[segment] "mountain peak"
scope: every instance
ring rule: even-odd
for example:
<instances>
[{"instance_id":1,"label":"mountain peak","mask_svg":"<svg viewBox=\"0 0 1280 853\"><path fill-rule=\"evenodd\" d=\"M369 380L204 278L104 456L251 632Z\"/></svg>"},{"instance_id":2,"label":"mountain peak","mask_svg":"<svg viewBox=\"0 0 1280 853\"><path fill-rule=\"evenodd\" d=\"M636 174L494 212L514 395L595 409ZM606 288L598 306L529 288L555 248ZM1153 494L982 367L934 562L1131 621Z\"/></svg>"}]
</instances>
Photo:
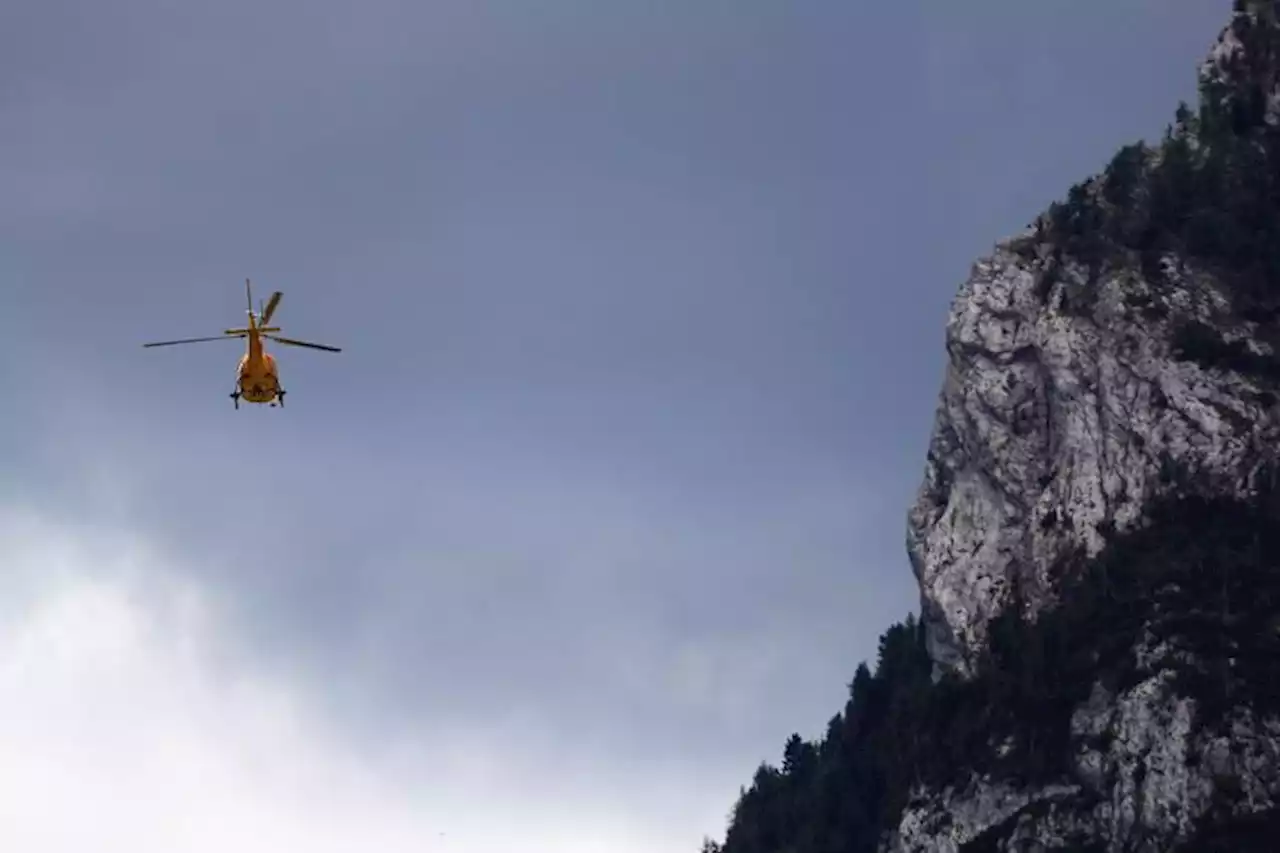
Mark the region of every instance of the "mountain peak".
<instances>
[{"instance_id":1,"label":"mountain peak","mask_svg":"<svg viewBox=\"0 0 1280 853\"><path fill-rule=\"evenodd\" d=\"M873 673L860 668L846 704L814 751L790 742L786 767L760 773L739 802L721 853L840 850L909 853L1039 850L1140 851L1273 850L1280 822L1280 476L1280 0L1241 0L1201 67L1199 103L1179 106L1161 141L1123 146L1101 173L1082 181L1019 235L975 263L951 306L946 329L947 366L918 498L908 514L907 547L921 593L921 619L889 628Z\"/></svg>"}]
</instances>

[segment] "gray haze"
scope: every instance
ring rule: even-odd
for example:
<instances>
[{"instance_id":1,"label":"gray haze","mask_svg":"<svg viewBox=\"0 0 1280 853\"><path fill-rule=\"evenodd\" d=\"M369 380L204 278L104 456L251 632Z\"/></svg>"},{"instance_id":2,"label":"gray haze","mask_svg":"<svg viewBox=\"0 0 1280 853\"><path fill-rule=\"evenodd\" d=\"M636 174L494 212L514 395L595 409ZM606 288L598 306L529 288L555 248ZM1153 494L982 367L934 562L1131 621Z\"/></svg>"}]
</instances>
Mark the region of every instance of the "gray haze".
<instances>
[{"instance_id":1,"label":"gray haze","mask_svg":"<svg viewBox=\"0 0 1280 853\"><path fill-rule=\"evenodd\" d=\"M0 297L3 499L64 520L138 531L231 605L242 659L305 685L354 741L374 748L388 733L515 717L548 750L595 768L594 787L618 793L638 821L648 820L644 768L693 780L702 800L686 806L690 851L719 821L759 760L775 758L790 731L817 736L882 629L917 604L902 544L905 512L917 486L943 366L942 329L949 301L972 260L1134 139L1159 135L1179 99L1194 98L1194 69L1227 16L1230 0L905 2L408 2L320 3L16 0L0 12ZM241 322L246 275L262 296L281 288L283 333L345 347L343 354L279 351L288 409L231 409L236 343L142 351L141 341L213 333Z\"/></svg>"}]
</instances>

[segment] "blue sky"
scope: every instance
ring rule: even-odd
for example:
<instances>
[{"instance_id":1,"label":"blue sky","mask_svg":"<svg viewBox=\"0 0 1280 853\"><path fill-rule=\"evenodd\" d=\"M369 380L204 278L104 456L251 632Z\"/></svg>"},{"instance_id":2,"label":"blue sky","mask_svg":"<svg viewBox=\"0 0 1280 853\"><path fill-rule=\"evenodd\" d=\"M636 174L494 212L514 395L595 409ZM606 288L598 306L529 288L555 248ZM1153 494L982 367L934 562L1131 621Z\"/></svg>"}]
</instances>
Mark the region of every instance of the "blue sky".
<instances>
[{"instance_id":1,"label":"blue sky","mask_svg":"<svg viewBox=\"0 0 1280 853\"><path fill-rule=\"evenodd\" d=\"M905 511L918 485L942 371L944 314L971 262L1133 139L1159 135L1230 9L1228 0L852 3L543 3L377 0L359 4L230 1L201 7L155 1L19 0L0 14L0 393L7 400L0 486L0 708L0 752L21 757L0 770L0 792L23 792L14 820L0 820L0 848L83 850L77 831L133 851L335 845L382 832L379 850L540 850L684 851L720 830L740 784L794 732L818 735L881 630L916 605L903 545ZM211 334L241 321L246 275L263 295L280 288L283 333L345 347L343 354L279 351L288 409L231 409L235 343L143 351L143 340ZM188 842L124 802L126 793L220 828ZM61 824L39 818L108 789L121 803ZM87 744L55 761L52 744Z\"/></svg>"}]
</instances>

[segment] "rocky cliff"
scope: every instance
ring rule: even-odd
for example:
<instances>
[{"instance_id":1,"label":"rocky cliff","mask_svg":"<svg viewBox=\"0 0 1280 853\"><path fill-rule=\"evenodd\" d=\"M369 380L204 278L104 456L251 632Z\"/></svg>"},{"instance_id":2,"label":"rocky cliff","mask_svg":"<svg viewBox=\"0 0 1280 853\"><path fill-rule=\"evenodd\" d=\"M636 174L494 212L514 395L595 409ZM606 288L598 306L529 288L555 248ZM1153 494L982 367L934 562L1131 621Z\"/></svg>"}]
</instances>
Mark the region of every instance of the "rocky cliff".
<instances>
[{"instance_id":1,"label":"rocky cliff","mask_svg":"<svg viewBox=\"0 0 1280 853\"><path fill-rule=\"evenodd\" d=\"M875 670L859 667L846 706L815 744L792 737L780 769L764 764L736 807L722 853L1082 850L1086 851L1280 850L1280 411L1280 0L1241 0L1200 70L1200 103L1180 106L1162 141L1124 147L1102 174L1082 182L1027 229L975 265L952 305L946 332L948 366L919 498L909 514L907 546L921 590L921 617L886 631Z\"/></svg>"},{"instance_id":2,"label":"rocky cliff","mask_svg":"<svg viewBox=\"0 0 1280 853\"><path fill-rule=\"evenodd\" d=\"M907 546L921 589L925 632L936 672L968 677L982 658L991 620L1009 606L1014 590L1028 619L1056 605L1069 555L1096 556L1114 535L1151 522L1147 509L1166 490L1171 464L1181 470L1195 493L1256 501L1258 472L1268 470L1278 445L1275 303L1280 291L1272 233L1280 208L1280 148L1277 144L1280 42L1276 2L1242 2L1200 69L1200 113L1181 108L1161 147L1122 151L1106 174L1078 186L1064 204L975 266L953 303L947 329L948 369L919 499L909 514ZM1188 838L1225 790L1231 792L1233 814L1271 809L1280 790L1280 718L1244 704L1232 706L1226 728L1197 730L1198 696L1176 684L1177 664L1146 636L1125 652L1139 660L1138 677L1118 692L1099 681L1070 719L1073 760L1057 784L1033 787L975 776L939 792L919 788L888 848L897 851L951 851L984 834L989 849L1169 849ZM1257 555L1263 570L1280 571L1280 551ZM1200 571L1222 572L1226 555L1210 553ZM1264 619L1258 630L1275 632L1276 624Z\"/></svg>"},{"instance_id":3,"label":"rocky cliff","mask_svg":"<svg viewBox=\"0 0 1280 853\"><path fill-rule=\"evenodd\" d=\"M1249 321L1216 257L1201 257L1175 235L1164 235L1164 245L1134 246L1132 241L1111 241L1109 257L1076 257L1056 232L1052 214L1045 216L1028 232L977 263L953 302L946 331L949 364L919 500L909 514L907 547L919 582L931 654L941 667L966 673L991 618L1007 605L1013 584L1018 581L1033 612L1052 603L1049 573L1065 552L1081 545L1094 554L1103 544L1101 529L1124 530L1139 519L1169 458L1225 480L1242 484L1260 462L1258 451L1276 446L1274 378L1265 370L1231 370L1185 353L1188 329L1225 347L1238 346L1261 362L1272 356L1273 331ZM1260 83L1267 98L1263 126L1273 127L1279 98L1272 3L1242 6L1200 70L1201 90L1225 112L1238 92L1247 98ZM1135 214L1105 198L1120 165L1076 190L1077 203L1094 207L1094 229L1105 230L1105 218ZM1134 184L1158 171L1164 150L1143 148L1136 151ZM1184 114L1166 141L1199 144L1201 123ZM1248 32L1259 56L1247 55L1237 31ZM1143 197L1122 199L1130 208L1151 203L1149 187ZM1242 181L1265 180L1267 176L1241 172ZM1145 270L1140 250L1155 251Z\"/></svg>"}]
</instances>

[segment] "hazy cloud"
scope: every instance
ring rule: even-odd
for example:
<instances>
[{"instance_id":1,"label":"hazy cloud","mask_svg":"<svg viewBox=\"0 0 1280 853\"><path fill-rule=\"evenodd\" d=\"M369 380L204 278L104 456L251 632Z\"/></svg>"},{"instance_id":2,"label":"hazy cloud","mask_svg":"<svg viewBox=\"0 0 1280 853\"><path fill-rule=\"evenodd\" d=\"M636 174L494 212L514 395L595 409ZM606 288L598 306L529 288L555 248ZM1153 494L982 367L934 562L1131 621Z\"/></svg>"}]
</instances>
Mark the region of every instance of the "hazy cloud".
<instances>
[{"instance_id":1,"label":"hazy cloud","mask_svg":"<svg viewBox=\"0 0 1280 853\"><path fill-rule=\"evenodd\" d=\"M367 830L430 839L436 810L461 820L475 849L510 850L509 825L556 849L695 849L700 832L717 832L738 788L793 730L818 735L880 631L917 602L902 546L904 514L918 483L944 358L941 336L948 304L973 259L1133 138L1158 135L1229 9L1228 0L1119 0L1097 8L1062 2L609 4L375 0L366 4L29 0L0 13L0 498L11 510L0 578L4 675L0 746L18 751L0 779L31 778L18 827L41 832L40 810L119 790L120 844L146 825L142 802L220 803L221 826L309 846ZM278 317L287 333L345 347L342 355L281 351L287 410L231 410L235 345L142 350L141 341L216 332L244 316L243 277L286 293ZM331 795L281 776L291 764L352 781ZM161 789L166 748L183 754L172 789ZM429 785L444 775L459 779L451 800Z\"/></svg>"}]
</instances>

